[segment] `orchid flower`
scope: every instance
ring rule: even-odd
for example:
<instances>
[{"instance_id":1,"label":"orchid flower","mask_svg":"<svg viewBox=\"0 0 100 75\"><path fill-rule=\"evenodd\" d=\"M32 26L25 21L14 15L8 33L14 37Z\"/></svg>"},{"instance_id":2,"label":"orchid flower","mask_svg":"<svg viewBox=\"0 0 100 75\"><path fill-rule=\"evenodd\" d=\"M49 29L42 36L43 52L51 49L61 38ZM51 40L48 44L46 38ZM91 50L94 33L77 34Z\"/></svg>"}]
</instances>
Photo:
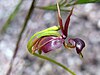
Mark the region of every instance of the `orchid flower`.
<instances>
[{"instance_id":1,"label":"orchid flower","mask_svg":"<svg viewBox=\"0 0 100 75\"><path fill-rule=\"evenodd\" d=\"M68 41L68 43L63 42L65 43L63 43L66 49L67 48L76 48L76 52L81 56L79 57L83 57L82 51L85 46L85 43L82 39L78 38L69 38ZM68 28L69 26L70 18L72 14L74 7L72 9L66 20L64 27L63 26L62 17L61 19L60 10L58 3L57 2L58 13L58 17L60 28L61 28L62 36L63 39L66 39L68 35Z\"/></svg>"},{"instance_id":2,"label":"orchid flower","mask_svg":"<svg viewBox=\"0 0 100 75\"><path fill-rule=\"evenodd\" d=\"M61 47L62 46L64 46L66 48L76 48L76 52L82 57L83 57L82 52L82 51L85 46L85 45L84 41L78 38L72 38L68 39L68 43L65 42L65 40L68 36L68 29L70 21L70 18L72 14L74 7L73 7L68 16L64 25L63 24L62 19L60 13L60 9L58 3L57 4L58 14L58 18L59 26L54 26L41 31L34 34L30 39L27 45L28 51L33 54L34 52L38 50L38 53L41 54L42 52L47 53L51 51L55 50ZM61 33L58 32L58 30L61 30Z\"/></svg>"}]
</instances>

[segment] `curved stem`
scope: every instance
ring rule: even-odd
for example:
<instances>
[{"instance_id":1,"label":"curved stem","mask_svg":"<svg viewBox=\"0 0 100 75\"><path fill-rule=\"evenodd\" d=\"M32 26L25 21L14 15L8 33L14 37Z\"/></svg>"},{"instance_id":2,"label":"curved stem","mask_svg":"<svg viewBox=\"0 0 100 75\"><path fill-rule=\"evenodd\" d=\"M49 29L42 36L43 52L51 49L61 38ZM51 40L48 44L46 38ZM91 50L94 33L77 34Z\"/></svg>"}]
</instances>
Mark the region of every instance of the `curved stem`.
<instances>
[{"instance_id":1,"label":"curved stem","mask_svg":"<svg viewBox=\"0 0 100 75\"><path fill-rule=\"evenodd\" d=\"M61 67L73 75L77 75L75 73L65 66L58 62L52 59L42 55L35 53L33 55L38 57L49 61Z\"/></svg>"}]
</instances>

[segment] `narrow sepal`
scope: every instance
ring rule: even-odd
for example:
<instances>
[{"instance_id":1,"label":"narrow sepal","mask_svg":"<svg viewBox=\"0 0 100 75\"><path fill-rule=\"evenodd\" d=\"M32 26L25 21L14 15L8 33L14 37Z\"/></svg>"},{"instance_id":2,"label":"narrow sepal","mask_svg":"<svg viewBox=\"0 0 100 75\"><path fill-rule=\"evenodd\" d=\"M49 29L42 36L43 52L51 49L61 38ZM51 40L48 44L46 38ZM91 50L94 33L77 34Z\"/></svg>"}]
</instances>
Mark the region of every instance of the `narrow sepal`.
<instances>
[{"instance_id":1,"label":"narrow sepal","mask_svg":"<svg viewBox=\"0 0 100 75\"><path fill-rule=\"evenodd\" d=\"M70 19L71 16L74 8L74 6L71 11L70 12L70 13L67 18L64 26L64 34L67 38L68 34L68 30Z\"/></svg>"},{"instance_id":2,"label":"narrow sepal","mask_svg":"<svg viewBox=\"0 0 100 75\"><path fill-rule=\"evenodd\" d=\"M58 14L58 20L62 33L64 34L63 24L60 12L59 4L57 2L57 6Z\"/></svg>"}]
</instances>

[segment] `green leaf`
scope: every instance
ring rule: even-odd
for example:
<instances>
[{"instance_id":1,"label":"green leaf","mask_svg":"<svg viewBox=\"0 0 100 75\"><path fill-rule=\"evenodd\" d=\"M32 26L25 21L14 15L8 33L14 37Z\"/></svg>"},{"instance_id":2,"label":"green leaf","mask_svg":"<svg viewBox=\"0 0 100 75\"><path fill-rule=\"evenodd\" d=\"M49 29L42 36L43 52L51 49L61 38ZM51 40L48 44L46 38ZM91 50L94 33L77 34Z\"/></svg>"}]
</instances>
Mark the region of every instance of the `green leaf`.
<instances>
[{"instance_id":1,"label":"green leaf","mask_svg":"<svg viewBox=\"0 0 100 75\"><path fill-rule=\"evenodd\" d=\"M81 4L92 3L99 3L100 1L100 0L77 0L76 4Z\"/></svg>"},{"instance_id":2,"label":"green leaf","mask_svg":"<svg viewBox=\"0 0 100 75\"><path fill-rule=\"evenodd\" d=\"M55 3L54 5L42 6L37 6L35 7L41 9L46 10L50 10L57 11L57 8ZM65 8L61 7L60 10L63 11L71 11Z\"/></svg>"},{"instance_id":3,"label":"green leaf","mask_svg":"<svg viewBox=\"0 0 100 75\"><path fill-rule=\"evenodd\" d=\"M59 3L60 9L62 11L71 11L67 9L67 7L79 4L93 3L100 3L100 0L71 0L68 2L65 0L61 0L57 3ZM36 8L47 10L50 10L57 11L57 9L56 4L52 4L54 5L42 6L36 6Z\"/></svg>"},{"instance_id":4,"label":"green leaf","mask_svg":"<svg viewBox=\"0 0 100 75\"><path fill-rule=\"evenodd\" d=\"M9 26L11 21L13 20L17 13L23 1L24 0L20 0L14 11L13 11L5 23L0 31L0 33L4 33L5 31Z\"/></svg>"}]
</instances>

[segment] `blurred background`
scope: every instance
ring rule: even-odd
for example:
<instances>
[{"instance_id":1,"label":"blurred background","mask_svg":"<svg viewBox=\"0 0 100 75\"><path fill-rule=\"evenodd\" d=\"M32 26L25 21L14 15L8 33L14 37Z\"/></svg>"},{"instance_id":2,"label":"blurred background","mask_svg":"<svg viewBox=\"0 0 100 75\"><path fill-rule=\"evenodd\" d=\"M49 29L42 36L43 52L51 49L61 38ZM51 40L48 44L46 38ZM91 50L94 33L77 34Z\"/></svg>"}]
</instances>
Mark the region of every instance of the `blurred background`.
<instances>
[{"instance_id":1,"label":"blurred background","mask_svg":"<svg viewBox=\"0 0 100 75\"><path fill-rule=\"evenodd\" d=\"M44 10L39 9L34 7L34 5L39 6L45 6L53 3L57 1L49 0L36 0L36 1L33 6L31 13L32 11L32 13L28 20L26 25L25 26L25 21L33 0L22 0L22 2L20 4L18 3L21 1L19 0L0 0L0 75L70 75L70 74L60 67L52 63L39 58L31 55L28 53L26 45L31 36L35 33L46 28L56 25L58 25L57 17L57 13L56 11ZM63 47L59 49L42 55L45 55L63 64L69 68L73 71L78 75L100 75L100 3L87 3L89 4L76 5L72 16L71 18L69 30L69 37L78 37L84 40L86 44L86 46L83 51L84 58L82 59L80 59L74 49L70 50L66 49ZM11 20L7 21L17 6L18 4L20 5L19 10L18 9L16 15L13 19L13 15ZM65 22L68 12L61 12L62 17L64 22Z\"/></svg>"}]
</instances>

